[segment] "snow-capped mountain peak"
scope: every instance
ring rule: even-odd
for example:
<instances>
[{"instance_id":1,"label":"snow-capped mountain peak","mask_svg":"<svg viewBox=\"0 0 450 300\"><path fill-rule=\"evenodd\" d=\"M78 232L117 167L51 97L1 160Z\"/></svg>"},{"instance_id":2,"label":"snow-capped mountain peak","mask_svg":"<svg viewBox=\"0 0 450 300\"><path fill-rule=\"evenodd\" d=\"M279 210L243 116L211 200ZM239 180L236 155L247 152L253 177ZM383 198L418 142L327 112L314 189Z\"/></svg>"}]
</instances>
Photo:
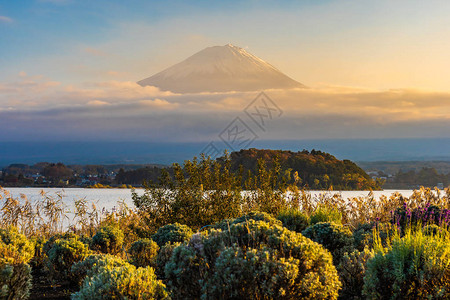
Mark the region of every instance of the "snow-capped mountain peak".
<instances>
[{"instance_id":1,"label":"snow-capped mountain peak","mask_svg":"<svg viewBox=\"0 0 450 300\"><path fill-rule=\"evenodd\" d=\"M252 91L275 88L287 88L304 87L303 85L293 80L265 61L249 53L242 48L228 44L224 46L215 46L206 48L181 62L172 66L161 72L138 82L142 86L152 85L158 87L162 90L168 90L173 92L182 93L213 92L244 91Z\"/></svg>"}]
</instances>

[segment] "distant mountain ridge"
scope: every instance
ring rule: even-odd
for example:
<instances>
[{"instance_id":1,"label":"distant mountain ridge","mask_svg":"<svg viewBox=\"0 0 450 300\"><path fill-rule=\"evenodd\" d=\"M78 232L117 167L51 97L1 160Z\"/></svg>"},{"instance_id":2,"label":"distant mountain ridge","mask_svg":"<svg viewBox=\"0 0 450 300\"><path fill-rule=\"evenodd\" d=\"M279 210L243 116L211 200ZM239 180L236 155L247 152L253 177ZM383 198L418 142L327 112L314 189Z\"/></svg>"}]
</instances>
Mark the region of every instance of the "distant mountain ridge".
<instances>
[{"instance_id":1,"label":"distant mountain ridge","mask_svg":"<svg viewBox=\"0 0 450 300\"><path fill-rule=\"evenodd\" d=\"M145 164L149 163L170 164L174 162L181 163L185 160L199 154L206 145L205 141L186 142L144 141L127 141L123 142L113 141L47 141L12 142L0 142L0 167L5 167L13 163L33 164L44 161L62 162L66 164ZM414 139L363 139L357 140L353 139L293 140L256 140L251 146L261 148L283 149L297 151L301 149L319 149L332 154L340 159L348 159L356 161L450 161L450 138L418 138Z\"/></svg>"},{"instance_id":2,"label":"distant mountain ridge","mask_svg":"<svg viewBox=\"0 0 450 300\"><path fill-rule=\"evenodd\" d=\"M305 86L287 76L270 64L241 48L230 44L223 46L217 46L209 47L191 56L183 61L168 68L152 76L137 82L142 86L155 86L165 91L180 93L219 92L242 91L256 91L268 89L280 89L305 88Z\"/></svg>"}]
</instances>

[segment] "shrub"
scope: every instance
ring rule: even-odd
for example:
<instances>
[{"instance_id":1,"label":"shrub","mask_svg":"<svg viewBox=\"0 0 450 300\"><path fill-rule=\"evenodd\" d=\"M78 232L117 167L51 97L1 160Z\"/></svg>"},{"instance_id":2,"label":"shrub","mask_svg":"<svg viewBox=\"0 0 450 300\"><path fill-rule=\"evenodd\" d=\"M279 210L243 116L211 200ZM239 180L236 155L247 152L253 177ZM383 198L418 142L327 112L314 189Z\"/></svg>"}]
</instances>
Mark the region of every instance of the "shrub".
<instances>
[{"instance_id":1,"label":"shrub","mask_svg":"<svg viewBox=\"0 0 450 300\"><path fill-rule=\"evenodd\" d=\"M275 299L320 299L337 298L337 290L334 295L329 295L319 292L320 283L314 282L319 277L316 273L313 280L310 281L304 278L301 283L293 284L289 281L295 281L302 264L299 260L293 257L284 258L280 260L276 252L266 246L261 249L246 248L246 249L236 246L232 246L224 249L217 258L214 266L215 271L211 276L206 278L205 284L203 288L203 299L222 299L226 298L237 299L253 299L256 294L258 298ZM307 289L302 289L307 285Z\"/></svg>"},{"instance_id":2,"label":"shrub","mask_svg":"<svg viewBox=\"0 0 450 300\"><path fill-rule=\"evenodd\" d=\"M150 227L160 228L164 225L178 222L196 229L208 224L212 224L226 218L234 217L240 214L242 210L242 181L231 169L231 161L228 156L224 164L203 156L200 160L186 161L184 166L173 164L169 175L168 169L162 169L159 184L146 187L144 194L140 195L133 193L132 197L135 205L140 211L144 211Z\"/></svg>"},{"instance_id":3,"label":"shrub","mask_svg":"<svg viewBox=\"0 0 450 300\"><path fill-rule=\"evenodd\" d=\"M87 299L85 300L108 299L168 299L168 294L166 291L165 286L161 281L157 279L153 268L149 267L143 268L137 268L130 264L125 263L125 265L117 267L100 267L96 273L91 276L86 277L83 282L79 292L72 294L71 299L76 300Z\"/></svg>"},{"instance_id":4,"label":"shrub","mask_svg":"<svg viewBox=\"0 0 450 300\"><path fill-rule=\"evenodd\" d=\"M397 231L395 227L390 223L368 223L364 224L360 224L354 232L353 234L354 240L354 245L357 250L362 251L367 247L370 249L374 249L374 233L377 237L378 241L385 247L386 247L390 239Z\"/></svg>"},{"instance_id":5,"label":"shrub","mask_svg":"<svg viewBox=\"0 0 450 300\"><path fill-rule=\"evenodd\" d=\"M316 209L311 215L310 220L311 225L322 222L333 222L337 224L342 224L342 214L338 209L324 205L319 205Z\"/></svg>"},{"instance_id":6,"label":"shrub","mask_svg":"<svg viewBox=\"0 0 450 300\"><path fill-rule=\"evenodd\" d=\"M213 229L205 233L193 235L189 243L181 245L174 249L171 259L166 265L165 270L168 285L172 292L172 297L176 299L196 298L211 299L236 298L234 299L257 298L291 299L295 298L310 299L336 299L340 285L336 269L332 263L332 258L328 251L300 234L289 230L281 226L272 224L262 221L250 220L230 225L228 230L217 230Z\"/></svg>"},{"instance_id":7,"label":"shrub","mask_svg":"<svg viewBox=\"0 0 450 300\"><path fill-rule=\"evenodd\" d=\"M91 237L84 235L80 235L79 237L79 241L80 241L85 244L90 248L92 247L92 237Z\"/></svg>"},{"instance_id":8,"label":"shrub","mask_svg":"<svg viewBox=\"0 0 450 300\"><path fill-rule=\"evenodd\" d=\"M6 229L0 229L0 299L25 299L28 297L31 286L31 282L32 278L31 273L31 269L28 264L34 253L34 246L32 242L28 240L25 236L19 233L16 228L12 227Z\"/></svg>"},{"instance_id":9,"label":"shrub","mask_svg":"<svg viewBox=\"0 0 450 300\"><path fill-rule=\"evenodd\" d=\"M377 248L374 257L368 261L367 266L366 275L364 278L364 287L363 294L369 299L450 299L450 268L448 267L450 263L450 241L448 236L442 235L426 236L422 231L412 232L408 230L402 239L397 235L393 240L391 246L386 249L381 247Z\"/></svg>"},{"instance_id":10,"label":"shrub","mask_svg":"<svg viewBox=\"0 0 450 300\"><path fill-rule=\"evenodd\" d=\"M159 248L158 244L152 240L148 239L140 239L132 244L128 252L130 255L129 259L131 263L137 267L145 267L150 266L154 267L157 254L158 254Z\"/></svg>"},{"instance_id":11,"label":"shrub","mask_svg":"<svg viewBox=\"0 0 450 300\"><path fill-rule=\"evenodd\" d=\"M246 222L250 220L259 221L263 221L269 224L274 225L282 226L282 222L266 212L253 211L249 213L240 217L233 219L227 219L217 223L210 227L214 229L228 230L231 225Z\"/></svg>"},{"instance_id":12,"label":"shrub","mask_svg":"<svg viewBox=\"0 0 450 300\"><path fill-rule=\"evenodd\" d=\"M43 253L48 253L52 247L55 241L61 239L78 239L79 237L75 234L71 232L68 232L64 233L56 234L50 237L44 244L42 248Z\"/></svg>"},{"instance_id":13,"label":"shrub","mask_svg":"<svg viewBox=\"0 0 450 300\"><path fill-rule=\"evenodd\" d=\"M82 260L90 254L90 251L87 245L81 242L76 238L70 238L66 239L57 239L53 242L51 247L47 253L47 259L46 266L49 271L51 276L53 280L72 280L74 279L70 271L72 265Z\"/></svg>"},{"instance_id":14,"label":"shrub","mask_svg":"<svg viewBox=\"0 0 450 300\"><path fill-rule=\"evenodd\" d=\"M263 221L271 225L277 225L281 226L282 225L280 221L275 218L270 214L265 212L255 211L253 211L249 213L235 219L234 218L233 224L237 224L247 222L250 220L259 221Z\"/></svg>"},{"instance_id":15,"label":"shrub","mask_svg":"<svg viewBox=\"0 0 450 300\"><path fill-rule=\"evenodd\" d=\"M309 217L300 211L296 209L288 209L290 210L285 210L280 213L277 218L277 219L281 221L284 227L288 228L290 230L297 232L301 232L309 226Z\"/></svg>"},{"instance_id":16,"label":"shrub","mask_svg":"<svg viewBox=\"0 0 450 300\"><path fill-rule=\"evenodd\" d=\"M34 244L23 235L19 233L15 227L11 227L7 229L0 229L0 246L2 251L2 255L0 257L0 263L4 264L27 263L30 261L34 254Z\"/></svg>"},{"instance_id":17,"label":"shrub","mask_svg":"<svg viewBox=\"0 0 450 300\"><path fill-rule=\"evenodd\" d=\"M340 224L331 223L325 222L320 222L305 229L302 233L304 236L322 245L331 252L333 256L333 260L336 265L341 256L346 252L351 252L353 249L353 238L352 234L348 228Z\"/></svg>"},{"instance_id":18,"label":"shrub","mask_svg":"<svg viewBox=\"0 0 450 300\"><path fill-rule=\"evenodd\" d=\"M165 278L166 276L168 286L171 290L171 296L175 299L199 299L201 295L202 282L205 276L203 276L207 268L206 261L202 256L198 254L195 248L182 244L180 246L174 249L170 260L165 267Z\"/></svg>"},{"instance_id":19,"label":"shrub","mask_svg":"<svg viewBox=\"0 0 450 300\"><path fill-rule=\"evenodd\" d=\"M183 225L178 223L169 224L159 228L157 232L151 237L158 245L160 247L164 246L168 242L174 243L179 242L184 242L189 240L193 233L191 229L187 225Z\"/></svg>"},{"instance_id":20,"label":"shrub","mask_svg":"<svg viewBox=\"0 0 450 300\"><path fill-rule=\"evenodd\" d=\"M28 264L24 263L9 265L0 265L0 299L27 299L32 286L32 279L31 268Z\"/></svg>"},{"instance_id":21,"label":"shrub","mask_svg":"<svg viewBox=\"0 0 450 300\"><path fill-rule=\"evenodd\" d=\"M122 247L124 239L124 235L123 231L118 228L118 226L111 225L107 225L99 229L92 239L92 247L94 250L98 250L104 253L116 254L122 251Z\"/></svg>"},{"instance_id":22,"label":"shrub","mask_svg":"<svg viewBox=\"0 0 450 300\"><path fill-rule=\"evenodd\" d=\"M357 250L361 251L366 247L367 247L372 250L373 246L373 228L377 225L373 223L364 223L362 224L358 224L357 228L353 231L354 246Z\"/></svg>"},{"instance_id":23,"label":"shrub","mask_svg":"<svg viewBox=\"0 0 450 300\"><path fill-rule=\"evenodd\" d=\"M86 276L91 277L99 272L100 268L105 267L111 268L124 266L127 263L123 260L115 256L107 254L93 254L95 255L90 255L86 257L83 261L78 262L71 266L71 271L72 275L76 282L80 284Z\"/></svg>"},{"instance_id":24,"label":"shrub","mask_svg":"<svg viewBox=\"0 0 450 300\"><path fill-rule=\"evenodd\" d=\"M164 274L165 267L168 261L170 261L173 251L175 248L181 245L181 243L174 243L168 242L162 247L160 249L157 255L156 260L156 265L155 272L158 277L158 278L165 279L165 272Z\"/></svg>"},{"instance_id":25,"label":"shrub","mask_svg":"<svg viewBox=\"0 0 450 300\"><path fill-rule=\"evenodd\" d=\"M368 250L369 249L365 249L361 252L356 250L350 253L345 253L341 259L339 264L337 268L342 285L342 289L339 294L340 299L363 299L362 292L364 281L364 277L366 269L367 261L373 257L373 252Z\"/></svg>"}]
</instances>

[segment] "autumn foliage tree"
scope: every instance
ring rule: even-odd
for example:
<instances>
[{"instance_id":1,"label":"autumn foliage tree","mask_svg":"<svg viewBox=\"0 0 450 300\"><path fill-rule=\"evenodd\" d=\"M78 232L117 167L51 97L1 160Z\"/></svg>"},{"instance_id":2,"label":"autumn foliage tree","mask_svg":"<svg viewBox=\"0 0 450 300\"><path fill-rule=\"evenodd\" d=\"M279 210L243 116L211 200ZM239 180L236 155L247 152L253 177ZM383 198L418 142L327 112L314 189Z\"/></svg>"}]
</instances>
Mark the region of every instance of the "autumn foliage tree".
<instances>
[{"instance_id":1,"label":"autumn foliage tree","mask_svg":"<svg viewBox=\"0 0 450 300\"><path fill-rule=\"evenodd\" d=\"M45 167L43 171L43 175L55 182L57 182L60 180L66 179L70 179L73 175L73 171L62 163L55 163L57 164L52 163Z\"/></svg>"}]
</instances>

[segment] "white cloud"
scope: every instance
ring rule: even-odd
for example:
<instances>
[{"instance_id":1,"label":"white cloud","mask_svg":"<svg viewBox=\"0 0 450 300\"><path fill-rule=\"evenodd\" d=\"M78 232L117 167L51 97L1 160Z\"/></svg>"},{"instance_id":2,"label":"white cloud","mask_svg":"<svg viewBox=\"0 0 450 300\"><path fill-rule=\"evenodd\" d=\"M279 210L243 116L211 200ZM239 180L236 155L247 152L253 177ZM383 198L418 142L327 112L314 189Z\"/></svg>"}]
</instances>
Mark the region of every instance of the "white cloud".
<instances>
[{"instance_id":1,"label":"white cloud","mask_svg":"<svg viewBox=\"0 0 450 300\"><path fill-rule=\"evenodd\" d=\"M18 127L17 135L22 127L23 133L36 123L42 124L42 132L50 134L52 126L61 126L68 132L74 131L81 136L93 127L101 129L103 136L114 136L113 132L121 132L128 129L136 138L149 137L157 134L158 138L170 140L177 139L206 139L217 134L237 116L245 118L244 108L257 96L258 92L232 93L207 93L183 95L162 91L155 87L143 87L133 82L115 80L78 85L66 85L41 76L31 76L23 72L14 81L0 84L0 110L3 118ZM272 127L262 134L266 138L274 139L369 137L373 138L394 137L449 135L444 129L450 125L450 93L439 93L430 91L401 89L391 90L375 90L359 88L322 86L317 88L286 90L267 90L267 94L284 112L281 118L273 121ZM143 131L144 128L152 128L155 130ZM23 123L24 117L28 121ZM13 110L16 114L10 114Z\"/></svg>"},{"instance_id":2,"label":"white cloud","mask_svg":"<svg viewBox=\"0 0 450 300\"><path fill-rule=\"evenodd\" d=\"M155 99L153 100L143 100L139 101L139 104L143 105L142 106L154 108L165 109L174 109L178 107L180 105L177 103L171 103L166 100L162 99Z\"/></svg>"},{"instance_id":3,"label":"white cloud","mask_svg":"<svg viewBox=\"0 0 450 300\"><path fill-rule=\"evenodd\" d=\"M9 23L13 22L13 19L9 17L5 16L0 16L0 23Z\"/></svg>"},{"instance_id":4,"label":"white cloud","mask_svg":"<svg viewBox=\"0 0 450 300\"><path fill-rule=\"evenodd\" d=\"M257 93L205 93L185 95L162 91L155 87L149 86L143 87L134 82L113 80L86 84L80 86L72 85L65 85L39 75L31 76L22 71L16 81L5 83L0 83L0 103L3 108L13 106L19 109L26 110L31 102L34 109L38 102L41 109L53 108L57 106L77 106L85 104L89 105L103 103L115 104L134 103L156 108L173 109L182 107L184 111L219 111L238 112L247 106ZM384 90L376 90L348 87L337 87L328 86L319 88L284 90L270 90L266 92L289 114L302 115L348 115L365 116L372 119L387 122L440 118L446 118L450 113L450 93L406 89Z\"/></svg>"},{"instance_id":5,"label":"white cloud","mask_svg":"<svg viewBox=\"0 0 450 300\"><path fill-rule=\"evenodd\" d=\"M87 105L90 106L100 106L111 105L107 102L98 100L95 100L87 102Z\"/></svg>"}]
</instances>

